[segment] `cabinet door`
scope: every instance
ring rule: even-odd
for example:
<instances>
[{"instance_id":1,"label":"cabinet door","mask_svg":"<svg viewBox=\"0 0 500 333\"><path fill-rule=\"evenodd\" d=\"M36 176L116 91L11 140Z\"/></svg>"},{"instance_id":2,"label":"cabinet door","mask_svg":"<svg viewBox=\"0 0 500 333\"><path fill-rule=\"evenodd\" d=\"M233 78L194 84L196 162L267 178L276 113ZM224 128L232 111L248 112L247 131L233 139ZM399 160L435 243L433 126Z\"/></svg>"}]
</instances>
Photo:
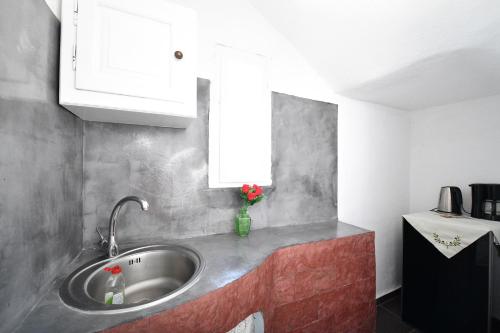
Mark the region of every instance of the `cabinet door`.
<instances>
[{"instance_id":1,"label":"cabinet door","mask_svg":"<svg viewBox=\"0 0 500 333\"><path fill-rule=\"evenodd\" d=\"M213 188L222 187L238 187L245 183L264 185L271 185L271 94L269 86L268 67L268 60L263 56L223 46L217 46L217 71L211 87L211 104L209 124L209 186Z\"/></svg>"},{"instance_id":2,"label":"cabinet door","mask_svg":"<svg viewBox=\"0 0 500 333\"><path fill-rule=\"evenodd\" d=\"M182 102L188 98L193 80L196 80L195 69L196 15L192 10L160 0L78 0L75 89L77 89L176 102ZM182 60L175 56L175 51L182 51Z\"/></svg>"}]
</instances>

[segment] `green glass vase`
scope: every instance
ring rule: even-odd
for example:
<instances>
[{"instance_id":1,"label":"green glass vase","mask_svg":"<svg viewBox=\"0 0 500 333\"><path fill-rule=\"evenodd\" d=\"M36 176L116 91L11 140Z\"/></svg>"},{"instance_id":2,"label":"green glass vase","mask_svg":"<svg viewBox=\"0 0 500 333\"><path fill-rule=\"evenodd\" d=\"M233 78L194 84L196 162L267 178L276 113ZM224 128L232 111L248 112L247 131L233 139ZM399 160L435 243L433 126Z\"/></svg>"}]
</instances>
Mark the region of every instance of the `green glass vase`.
<instances>
[{"instance_id":1,"label":"green glass vase","mask_svg":"<svg viewBox=\"0 0 500 333\"><path fill-rule=\"evenodd\" d=\"M239 212L235 218L235 232L238 236L242 237L246 237L249 234L251 226L251 218L248 213L247 207L242 207Z\"/></svg>"}]
</instances>

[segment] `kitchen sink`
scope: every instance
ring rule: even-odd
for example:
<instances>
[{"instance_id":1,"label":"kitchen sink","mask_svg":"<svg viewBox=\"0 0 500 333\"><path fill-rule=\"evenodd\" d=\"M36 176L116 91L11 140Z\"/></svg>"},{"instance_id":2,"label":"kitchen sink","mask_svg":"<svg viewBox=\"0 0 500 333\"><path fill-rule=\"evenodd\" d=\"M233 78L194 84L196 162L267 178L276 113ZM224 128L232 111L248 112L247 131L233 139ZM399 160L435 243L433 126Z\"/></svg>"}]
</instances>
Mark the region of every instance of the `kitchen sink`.
<instances>
[{"instance_id":1,"label":"kitchen sink","mask_svg":"<svg viewBox=\"0 0 500 333\"><path fill-rule=\"evenodd\" d=\"M96 259L82 266L67 277L60 289L60 298L69 306L86 312L107 313L120 313L138 310L165 302L175 297L189 289L198 281L205 266L205 261L199 252L192 248L179 245L152 245L129 249L114 258L104 256ZM104 299L106 281L110 275L103 268L120 265L126 283L124 304L105 304Z\"/></svg>"}]
</instances>

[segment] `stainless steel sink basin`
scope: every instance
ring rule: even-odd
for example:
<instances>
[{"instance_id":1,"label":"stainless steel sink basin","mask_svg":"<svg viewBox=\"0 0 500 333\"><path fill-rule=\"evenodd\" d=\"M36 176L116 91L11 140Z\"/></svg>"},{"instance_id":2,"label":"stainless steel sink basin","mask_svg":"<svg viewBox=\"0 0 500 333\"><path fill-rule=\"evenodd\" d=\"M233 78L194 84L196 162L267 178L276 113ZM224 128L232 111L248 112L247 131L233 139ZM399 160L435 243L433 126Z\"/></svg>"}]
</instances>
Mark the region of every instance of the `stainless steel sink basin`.
<instances>
[{"instance_id":1,"label":"stainless steel sink basin","mask_svg":"<svg viewBox=\"0 0 500 333\"><path fill-rule=\"evenodd\" d=\"M87 312L112 313L120 313L138 310L164 302L177 296L191 287L198 281L205 265L203 257L194 249L178 245L151 245L128 250L116 257L111 259L105 256L92 261L82 266L66 278L60 289L60 297L68 306ZM110 267L116 265L121 265L126 284L124 304L116 305L108 305L104 303L104 285L110 274L104 271L104 267Z\"/></svg>"}]
</instances>

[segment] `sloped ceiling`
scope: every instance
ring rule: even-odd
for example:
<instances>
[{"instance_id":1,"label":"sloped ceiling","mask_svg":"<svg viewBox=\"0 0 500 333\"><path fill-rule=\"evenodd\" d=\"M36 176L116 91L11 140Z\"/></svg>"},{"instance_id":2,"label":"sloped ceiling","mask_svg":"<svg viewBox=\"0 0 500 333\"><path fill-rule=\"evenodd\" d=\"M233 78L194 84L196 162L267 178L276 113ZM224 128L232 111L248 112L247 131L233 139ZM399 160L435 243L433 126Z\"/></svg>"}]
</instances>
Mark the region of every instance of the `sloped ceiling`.
<instances>
[{"instance_id":1,"label":"sloped ceiling","mask_svg":"<svg viewBox=\"0 0 500 333\"><path fill-rule=\"evenodd\" d=\"M492 95L500 94L500 0L494 0L277 0L249 0L281 33L287 37L331 85L336 93L353 98L408 110L418 109Z\"/></svg>"}]
</instances>

